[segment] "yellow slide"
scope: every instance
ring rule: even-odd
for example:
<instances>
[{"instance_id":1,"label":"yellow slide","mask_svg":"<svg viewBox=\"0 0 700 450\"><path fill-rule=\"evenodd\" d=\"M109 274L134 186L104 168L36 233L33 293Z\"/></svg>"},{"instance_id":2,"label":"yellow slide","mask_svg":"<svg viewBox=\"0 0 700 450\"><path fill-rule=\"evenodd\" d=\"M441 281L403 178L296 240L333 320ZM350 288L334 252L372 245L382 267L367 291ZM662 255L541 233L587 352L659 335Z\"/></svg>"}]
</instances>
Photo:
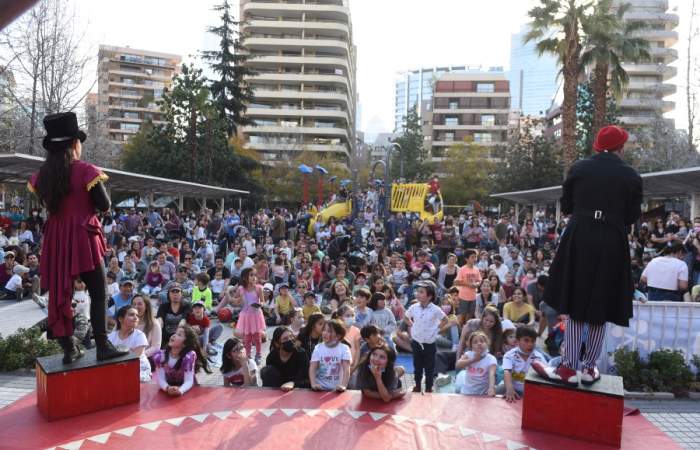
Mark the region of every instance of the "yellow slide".
<instances>
[{"instance_id":1,"label":"yellow slide","mask_svg":"<svg viewBox=\"0 0 700 450\"><path fill-rule=\"evenodd\" d=\"M432 223L436 217L441 221L443 216L442 201L442 197L438 191L438 195L440 206L439 210L436 214L430 205L427 205L427 200L429 189L428 185L424 183L413 183L409 184L395 184L392 186L391 199L391 212L402 212L406 213L410 212L419 214L422 220L426 220Z\"/></svg>"},{"instance_id":2,"label":"yellow slide","mask_svg":"<svg viewBox=\"0 0 700 450\"><path fill-rule=\"evenodd\" d=\"M350 200L334 203L323 209L310 220L308 230L309 235L314 236L314 224L319 220L324 224L328 223L329 219L333 217L340 219L347 217L352 213L352 204Z\"/></svg>"}]
</instances>

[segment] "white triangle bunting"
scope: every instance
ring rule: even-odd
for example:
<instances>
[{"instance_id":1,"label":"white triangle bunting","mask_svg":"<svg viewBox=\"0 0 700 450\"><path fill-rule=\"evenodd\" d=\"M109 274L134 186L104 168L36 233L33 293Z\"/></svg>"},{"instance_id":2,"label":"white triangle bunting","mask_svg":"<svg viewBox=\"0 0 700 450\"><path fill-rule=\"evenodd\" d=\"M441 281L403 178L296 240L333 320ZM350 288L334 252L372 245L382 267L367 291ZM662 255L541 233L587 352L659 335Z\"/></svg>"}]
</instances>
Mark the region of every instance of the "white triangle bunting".
<instances>
[{"instance_id":1,"label":"white triangle bunting","mask_svg":"<svg viewBox=\"0 0 700 450\"><path fill-rule=\"evenodd\" d=\"M205 420L210 414L209 413L205 413L203 414L194 415L188 416L192 419L200 423L203 423Z\"/></svg>"},{"instance_id":2,"label":"white triangle bunting","mask_svg":"<svg viewBox=\"0 0 700 450\"><path fill-rule=\"evenodd\" d=\"M311 409L303 408L302 410L307 416L311 416L312 417L320 413L322 411L319 409Z\"/></svg>"},{"instance_id":3,"label":"white triangle bunting","mask_svg":"<svg viewBox=\"0 0 700 450\"><path fill-rule=\"evenodd\" d=\"M251 416L251 415L255 413L255 410L253 409L244 409L240 410L236 410L236 413L245 418L247 418Z\"/></svg>"},{"instance_id":4,"label":"white triangle bunting","mask_svg":"<svg viewBox=\"0 0 700 450\"><path fill-rule=\"evenodd\" d=\"M64 449L69 450L79 450L84 442L84 439L80 439L82 440L79 440L64 444L60 446Z\"/></svg>"},{"instance_id":5,"label":"white triangle bunting","mask_svg":"<svg viewBox=\"0 0 700 450\"><path fill-rule=\"evenodd\" d=\"M370 412L369 414L371 418L375 421L378 421L388 415L384 413Z\"/></svg>"},{"instance_id":6,"label":"white triangle bunting","mask_svg":"<svg viewBox=\"0 0 700 450\"><path fill-rule=\"evenodd\" d=\"M160 425L163 422L161 421L155 421L153 422L148 423L144 424L141 424L140 427L147 429L151 431L155 431Z\"/></svg>"},{"instance_id":7,"label":"white triangle bunting","mask_svg":"<svg viewBox=\"0 0 700 450\"><path fill-rule=\"evenodd\" d=\"M128 437L131 437L136 429L136 425L131 427L123 428L119 430L116 430L115 433Z\"/></svg>"},{"instance_id":8,"label":"white triangle bunting","mask_svg":"<svg viewBox=\"0 0 700 450\"><path fill-rule=\"evenodd\" d=\"M299 411L299 409L295 409L281 408L280 410L288 417L292 417L295 413Z\"/></svg>"},{"instance_id":9,"label":"white triangle bunting","mask_svg":"<svg viewBox=\"0 0 700 450\"><path fill-rule=\"evenodd\" d=\"M517 442L512 441L508 440L506 444L508 450L516 450L526 448L528 448L528 446L524 444Z\"/></svg>"},{"instance_id":10,"label":"white triangle bunting","mask_svg":"<svg viewBox=\"0 0 700 450\"><path fill-rule=\"evenodd\" d=\"M262 409L258 410L264 415L269 418L272 415L278 410L276 409Z\"/></svg>"},{"instance_id":11,"label":"white triangle bunting","mask_svg":"<svg viewBox=\"0 0 700 450\"><path fill-rule=\"evenodd\" d=\"M108 440L111 434L111 432L107 432L102 434L93 436L88 438L90 441L102 444L105 444Z\"/></svg>"},{"instance_id":12,"label":"white triangle bunting","mask_svg":"<svg viewBox=\"0 0 700 450\"><path fill-rule=\"evenodd\" d=\"M448 430L454 426L455 425L441 422L437 422L436 425L437 428L442 432L444 432Z\"/></svg>"},{"instance_id":13,"label":"white triangle bunting","mask_svg":"<svg viewBox=\"0 0 700 450\"><path fill-rule=\"evenodd\" d=\"M177 427L181 425L183 421L188 417L186 416L182 416L180 417L173 418L169 419L166 419L165 422L169 424Z\"/></svg>"},{"instance_id":14,"label":"white triangle bunting","mask_svg":"<svg viewBox=\"0 0 700 450\"><path fill-rule=\"evenodd\" d=\"M499 436L489 434L485 433L481 433L481 438L484 443L488 443L497 441L501 439Z\"/></svg>"},{"instance_id":15,"label":"white triangle bunting","mask_svg":"<svg viewBox=\"0 0 700 450\"><path fill-rule=\"evenodd\" d=\"M409 417L401 415L392 415L392 419L399 424L409 419Z\"/></svg>"},{"instance_id":16,"label":"white triangle bunting","mask_svg":"<svg viewBox=\"0 0 700 450\"><path fill-rule=\"evenodd\" d=\"M414 418L413 420L416 424L420 426L424 426L430 423L430 421L425 419Z\"/></svg>"},{"instance_id":17,"label":"white triangle bunting","mask_svg":"<svg viewBox=\"0 0 700 450\"><path fill-rule=\"evenodd\" d=\"M338 416L341 412L340 410L336 409L325 409L324 411L329 417L334 418Z\"/></svg>"},{"instance_id":18,"label":"white triangle bunting","mask_svg":"<svg viewBox=\"0 0 700 450\"><path fill-rule=\"evenodd\" d=\"M233 412L232 410L227 410L229 411L224 411L214 412L213 415L222 420L224 420L230 416Z\"/></svg>"},{"instance_id":19,"label":"white triangle bunting","mask_svg":"<svg viewBox=\"0 0 700 450\"><path fill-rule=\"evenodd\" d=\"M364 415L366 413L365 411L347 410L346 411L352 418L356 420L360 417Z\"/></svg>"},{"instance_id":20,"label":"white triangle bunting","mask_svg":"<svg viewBox=\"0 0 700 450\"><path fill-rule=\"evenodd\" d=\"M459 428L460 434L464 437L472 436L472 435L476 434L477 431L469 428L463 427L460 426Z\"/></svg>"}]
</instances>

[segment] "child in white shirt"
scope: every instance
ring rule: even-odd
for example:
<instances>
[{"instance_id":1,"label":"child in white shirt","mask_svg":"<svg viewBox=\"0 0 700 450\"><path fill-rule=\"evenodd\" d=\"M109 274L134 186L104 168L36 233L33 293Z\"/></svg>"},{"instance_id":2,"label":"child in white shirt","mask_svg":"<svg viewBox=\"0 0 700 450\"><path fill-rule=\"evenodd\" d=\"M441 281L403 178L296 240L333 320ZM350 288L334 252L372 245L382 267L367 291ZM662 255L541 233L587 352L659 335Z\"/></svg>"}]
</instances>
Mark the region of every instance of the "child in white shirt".
<instances>
[{"instance_id":1,"label":"child in white shirt","mask_svg":"<svg viewBox=\"0 0 700 450\"><path fill-rule=\"evenodd\" d=\"M469 336L468 345L471 350L465 352L463 356L456 362L455 368L458 370L465 369L465 381L461 388L460 393L467 395L482 395L495 396L495 382L497 365L497 361L495 357L489 353L489 340L486 334L481 331L476 331Z\"/></svg>"}]
</instances>

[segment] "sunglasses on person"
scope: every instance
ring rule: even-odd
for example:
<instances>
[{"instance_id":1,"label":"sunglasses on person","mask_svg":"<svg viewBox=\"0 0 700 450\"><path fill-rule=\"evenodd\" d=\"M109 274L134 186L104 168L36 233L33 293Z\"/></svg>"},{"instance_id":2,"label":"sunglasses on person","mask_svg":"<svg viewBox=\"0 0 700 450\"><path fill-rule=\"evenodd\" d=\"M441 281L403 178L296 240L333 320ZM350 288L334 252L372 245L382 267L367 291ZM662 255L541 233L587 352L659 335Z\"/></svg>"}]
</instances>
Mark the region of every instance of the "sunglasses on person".
<instances>
[{"instance_id":1,"label":"sunglasses on person","mask_svg":"<svg viewBox=\"0 0 700 450\"><path fill-rule=\"evenodd\" d=\"M173 288L175 289L171 289L169 292L177 293L181 293L182 292L181 289Z\"/></svg>"}]
</instances>

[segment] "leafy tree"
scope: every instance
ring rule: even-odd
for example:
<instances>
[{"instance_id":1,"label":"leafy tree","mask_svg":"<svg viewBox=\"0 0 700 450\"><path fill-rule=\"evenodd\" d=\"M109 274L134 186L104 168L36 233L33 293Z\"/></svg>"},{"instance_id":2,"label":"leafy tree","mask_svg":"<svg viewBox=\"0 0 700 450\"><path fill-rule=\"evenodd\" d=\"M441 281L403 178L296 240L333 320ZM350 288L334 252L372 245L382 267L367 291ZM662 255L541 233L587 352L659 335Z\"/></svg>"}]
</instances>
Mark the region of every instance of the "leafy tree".
<instances>
[{"instance_id":1,"label":"leafy tree","mask_svg":"<svg viewBox=\"0 0 700 450\"><path fill-rule=\"evenodd\" d=\"M690 153L687 149L688 141L686 132L675 129L661 114L658 114L652 124L635 130L635 141L629 144L623 158L643 173L686 168L700 165L700 153L694 149Z\"/></svg>"},{"instance_id":2,"label":"leafy tree","mask_svg":"<svg viewBox=\"0 0 700 450\"><path fill-rule=\"evenodd\" d=\"M504 158L497 167L496 184L495 190L499 192L505 192L534 189L560 184L563 169L561 159L561 151L558 145L553 139L545 137L533 129L536 124L531 121L522 128L520 134L513 138L506 149Z\"/></svg>"},{"instance_id":3,"label":"leafy tree","mask_svg":"<svg viewBox=\"0 0 700 450\"><path fill-rule=\"evenodd\" d=\"M226 134L226 124L217 114L204 78L200 70L191 65L183 65L181 74L174 78L172 90L165 93L161 104L166 124L155 126L150 123L144 124L139 131L125 146L122 158L124 169L141 173L208 184L258 191L258 187L251 174L259 167L258 163L244 154L235 151L235 142L230 142Z\"/></svg>"},{"instance_id":4,"label":"leafy tree","mask_svg":"<svg viewBox=\"0 0 700 450\"><path fill-rule=\"evenodd\" d=\"M565 171L576 160L576 110L577 88L580 71L580 57L582 49L583 26L592 12L594 2L589 0L540 0L540 4L530 10L528 14L531 19L530 30L524 38L525 42L536 41L536 47L541 55L547 53L557 56L562 69L564 84L564 98L562 106L562 117L563 125L562 134L563 152L562 159Z\"/></svg>"},{"instance_id":5,"label":"leafy tree","mask_svg":"<svg viewBox=\"0 0 700 450\"><path fill-rule=\"evenodd\" d=\"M447 151L446 158L441 165L440 171L444 174L441 178L441 191L445 204L458 205L466 205L474 201L480 201L486 198L492 189L493 181L492 174L496 164L489 159L490 152L489 148L472 143L462 143L451 146Z\"/></svg>"},{"instance_id":6,"label":"leafy tree","mask_svg":"<svg viewBox=\"0 0 700 450\"><path fill-rule=\"evenodd\" d=\"M248 105L253 99L254 95L252 89L245 79L256 74L244 64L249 57L242 52L242 36L236 29L240 24L231 15L229 1L225 0L222 4L215 6L213 10L221 12L221 22L219 26L208 27L208 31L220 38L218 50L208 51L203 51L202 55L218 78L211 81L209 88L213 97L219 117L226 122L226 133L229 138L236 134L240 126L251 125L255 122L244 115Z\"/></svg>"},{"instance_id":7,"label":"leafy tree","mask_svg":"<svg viewBox=\"0 0 700 450\"><path fill-rule=\"evenodd\" d=\"M638 21L624 20L624 16L630 7L630 3L624 3L613 10L613 0L599 0L595 7L594 12L587 21L584 49L581 55L582 72L587 68L591 68L593 72L591 90L593 94L594 108L592 127L589 132L594 135L606 124L608 96L610 90L618 101L629 81L629 77L622 65L623 61L627 63L633 63L650 60L649 42L633 35L639 30L647 27L646 23Z\"/></svg>"},{"instance_id":8,"label":"leafy tree","mask_svg":"<svg viewBox=\"0 0 700 450\"><path fill-rule=\"evenodd\" d=\"M415 104L408 112L404 119L405 125L401 135L396 138L393 142L399 144L401 148L392 150L392 157L390 173L393 179L399 179L401 172L401 166L402 160L404 169L403 174L403 178L410 180L424 180L429 175L429 168L426 162L428 154L424 146L422 128Z\"/></svg>"},{"instance_id":9,"label":"leafy tree","mask_svg":"<svg viewBox=\"0 0 700 450\"><path fill-rule=\"evenodd\" d=\"M590 83L583 83L578 86L577 107L577 143L578 157L583 158L591 155L594 138L597 133L594 129L594 119L596 111L595 97L592 91ZM604 121L605 124L615 125L620 123L619 120L620 113L614 97L608 94L607 98L606 113Z\"/></svg>"}]
</instances>

